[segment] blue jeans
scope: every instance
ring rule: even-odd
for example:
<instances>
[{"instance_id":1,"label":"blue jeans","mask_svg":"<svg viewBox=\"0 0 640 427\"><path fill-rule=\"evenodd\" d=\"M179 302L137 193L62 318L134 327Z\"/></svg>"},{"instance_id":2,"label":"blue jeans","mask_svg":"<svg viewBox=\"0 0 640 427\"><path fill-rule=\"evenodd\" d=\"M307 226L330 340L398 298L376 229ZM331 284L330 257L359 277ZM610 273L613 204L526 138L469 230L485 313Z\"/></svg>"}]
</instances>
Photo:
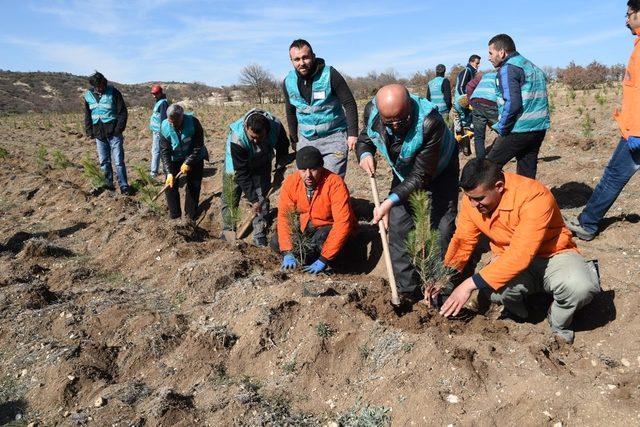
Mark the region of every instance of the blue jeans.
<instances>
[{"instance_id":1,"label":"blue jeans","mask_svg":"<svg viewBox=\"0 0 640 427\"><path fill-rule=\"evenodd\" d=\"M128 188L126 169L124 161L123 136L121 135L116 135L105 141L96 138L97 148L101 169L104 174L107 185L112 186L113 184L113 180L112 159L115 164L119 186L121 190Z\"/></svg>"},{"instance_id":2,"label":"blue jeans","mask_svg":"<svg viewBox=\"0 0 640 427\"><path fill-rule=\"evenodd\" d=\"M578 218L581 225L586 231L594 234L597 232L599 223L615 201L624 187L630 179L640 168L640 150L632 151L630 150L626 139L622 138L621 139L605 169L603 176L598 184L595 188L587 204Z\"/></svg>"},{"instance_id":3,"label":"blue jeans","mask_svg":"<svg viewBox=\"0 0 640 427\"><path fill-rule=\"evenodd\" d=\"M160 163L160 132L153 132L152 140L151 155L150 172L153 176L157 175Z\"/></svg>"}]
</instances>

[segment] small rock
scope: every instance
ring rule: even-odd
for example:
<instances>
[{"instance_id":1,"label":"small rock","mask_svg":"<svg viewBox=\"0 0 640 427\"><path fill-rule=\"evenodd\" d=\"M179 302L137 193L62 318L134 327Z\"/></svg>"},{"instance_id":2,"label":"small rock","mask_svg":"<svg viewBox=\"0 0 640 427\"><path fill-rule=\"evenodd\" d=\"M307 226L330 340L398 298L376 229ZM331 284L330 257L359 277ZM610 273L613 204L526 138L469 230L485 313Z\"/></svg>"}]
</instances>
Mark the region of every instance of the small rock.
<instances>
[{"instance_id":1,"label":"small rock","mask_svg":"<svg viewBox=\"0 0 640 427\"><path fill-rule=\"evenodd\" d=\"M68 375L67 377L69 381L73 381L75 380L75 376L72 375Z\"/></svg>"},{"instance_id":2,"label":"small rock","mask_svg":"<svg viewBox=\"0 0 640 427\"><path fill-rule=\"evenodd\" d=\"M18 421L20 421L22 419L23 415L21 413L17 413L15 416L15 420Z\"/></svg>"},{"instance_id":3,"label":"small rock","mask_svg":"<svg viewBox=\"0 0 640 427\"><path fill-rule=\"evenodd\" d=\"M455 404L459 403L459 399L458 396L451 394L449 394L446 399L448 403Z\"/></svg>"},{"instance_id":4,"label":"small rock","mask_svg":"<svg viewBox=\"0 0 640 427\"><path fill-rule=\"evenodd\" d=\"M70 412L69 411L65 411L63 414L63 418L64 416L65 418L69 416L70 414Z\"/></svg>"},{"instance_id":5,"label":"small rock","mask_svg":"<svg viewBox=\"0 0 640 427\"><path fill-rule=\"evenodd\" d=\"M105 405L106 401L103 397L99 396L101 397L96 398L95 403L94 401L94 406L97 407L101 407Z\"/></svg>"},{"instance_id":6,"label":"small rock","mask_svg":"<svg viewBox=\"0 0 640 427\"><path fill-rule=\"evenodd\" d=\"M594 367L598 366L597 365L597 361L593 360L591 360L591 365Z\"/></svg>"},{"instance_id":7,"label":"small rock","mask_svg":"<svg viewBox=\"0 0 640 427\"><path fill-rule=\"evenodd\" d=\"M563 426L562 422L557 422L553 424L553 427L563 427Z\"/></svg>"},{"instance_id":8,"label":"small rock","mask_svg":"<svg viewBox=\"0 0 640 427\"><path fill-rule=\"evenodd\" d=\"M622 358L621 361L622 365L626 367L630 367L631 365L631 363L626 358Z\"/></svg>"},{"instance_id":9,"label":"small rock","mask_svg":"<svg viewBox=\"0 0 640 427\"><path fill-rule=\"evenodd\" d=\"M333 421L326 423L326 427L339 427L339 424L337 422Z\"/></svg>"},{"instance_id":10,"label":"small rock","mask_svg":"<svg viewBox=\"0 0 640 427\"><path fill-rule=\"evenodd\" d=\"M617 386L612 384L608 384L607 386L609 390L613 390L617 388Z\"/></svg>"},{"instance_id":11,"label":"small rock","mask_svg":"<svg viewBox=\"0 0 640 427\"><path fill-rule=\"evenodd\" d=\"M23 377L27 375L27 369L23 369L21 372L20 376Z\"/></svg>"},{"instance_id":12,"label":"small rock","mask_svg":"<svg viewBox=\"0 0 640 427\"><path fill-rule=\"evenodd\" d=\"M554 418L552 414L547 411L543 411L543 415L544 415L550 419L550 420Z\"/></svg>"},{"instance_id":13,"label":"small rock","mask_svg":"<svg viewBox=\"0 0 640 427\"><path fill-rule=\"evenodd\" d=\"M561 392L559 391L558 390L555 394L555 396L559 397L560 395L561 397Z\"/></svg>"},{"instance_id":14,"label":"small rock","mask_svg":"<svg viewBox=\"0 0 640 427\"><path fill-rule=\"evenodd\" d=\"M36 422L32 422L28 424L27 427L36 427L37 425L37 423Z\"/></svg>"}]
</instances>

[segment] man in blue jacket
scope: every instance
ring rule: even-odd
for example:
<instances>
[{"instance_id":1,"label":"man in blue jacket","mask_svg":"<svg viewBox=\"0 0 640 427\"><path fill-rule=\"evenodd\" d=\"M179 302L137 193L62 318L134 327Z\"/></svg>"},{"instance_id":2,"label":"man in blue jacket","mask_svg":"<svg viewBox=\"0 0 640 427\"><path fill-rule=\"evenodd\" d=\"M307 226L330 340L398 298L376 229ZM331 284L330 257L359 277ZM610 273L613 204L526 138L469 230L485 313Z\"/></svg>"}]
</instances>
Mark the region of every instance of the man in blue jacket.
<instances>
[{"instance_id":1,"label":"man in blue jacket","mask_svg":"<svg viewBox=\"0 0 640 427\"><path fill-rule=\"evenodd\" d=\"M310 45L306 40L299 39L292 42L289 49L290 59L294 67L284 80L283 87L287 119L292 146L297 149L310 145L315 146L323 156L324 167L342 177L346 174L348 150L355 149L358 132L358 118L356 101L344 78L332 67L325 64L324 60L316 57Z\"/></svg>"},{"instance_id":2,"label":"man in blue jacket","mask_svg":"<svg viewBox=\"0 0 640 427\"><path fill-rule=\"evenodd\" d=\"M486 158L502 166L515 157L517 161L517 174L535 179L537 168L537 161L539 150L550 124L545 72L517 52L513 39L504 33L493 37L489 42L489 59L497 71L497 80L499 121L492 127L500 134Z\"/></svg>"}]
</instances>

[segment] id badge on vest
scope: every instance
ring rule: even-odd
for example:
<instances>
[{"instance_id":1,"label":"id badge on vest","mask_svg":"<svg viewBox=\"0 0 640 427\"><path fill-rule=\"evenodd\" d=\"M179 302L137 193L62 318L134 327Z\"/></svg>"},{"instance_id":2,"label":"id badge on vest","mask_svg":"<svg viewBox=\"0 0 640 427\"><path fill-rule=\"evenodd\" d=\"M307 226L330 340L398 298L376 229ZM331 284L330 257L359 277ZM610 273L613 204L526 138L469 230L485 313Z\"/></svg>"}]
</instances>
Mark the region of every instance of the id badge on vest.
<instances>
[{"instance_id":1,"label":"id badge on vest","mask_svg":"<svg viewBox=\"0 0 640 427\"><path fill-rule=\"evenodd\" d=\"M325 91L314 91L313 94L313 100L322 100L326 99L326 96Z\"/></svg>"}]
</instances>

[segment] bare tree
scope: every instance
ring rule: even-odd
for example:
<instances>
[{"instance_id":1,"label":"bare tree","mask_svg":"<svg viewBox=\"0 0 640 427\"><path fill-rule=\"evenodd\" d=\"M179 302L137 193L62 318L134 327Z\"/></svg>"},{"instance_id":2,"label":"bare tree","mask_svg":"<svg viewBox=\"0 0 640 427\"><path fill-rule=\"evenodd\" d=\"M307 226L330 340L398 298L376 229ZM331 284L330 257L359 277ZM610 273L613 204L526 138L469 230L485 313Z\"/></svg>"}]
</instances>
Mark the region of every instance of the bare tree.
<instances>
[{"instance_id":1,"label":"bare tree","mask_svg":"<svg viewBox=\"0 0 640 427\"><path fill-rule=\"evenodd\" d=\"M270 72L258 64L251 64L244 67L241 71L239 80L241 84L247 86L250 94L252 98L262 104L266 95L272 90L275 79Z\"/></svg>"}]
</instances>

